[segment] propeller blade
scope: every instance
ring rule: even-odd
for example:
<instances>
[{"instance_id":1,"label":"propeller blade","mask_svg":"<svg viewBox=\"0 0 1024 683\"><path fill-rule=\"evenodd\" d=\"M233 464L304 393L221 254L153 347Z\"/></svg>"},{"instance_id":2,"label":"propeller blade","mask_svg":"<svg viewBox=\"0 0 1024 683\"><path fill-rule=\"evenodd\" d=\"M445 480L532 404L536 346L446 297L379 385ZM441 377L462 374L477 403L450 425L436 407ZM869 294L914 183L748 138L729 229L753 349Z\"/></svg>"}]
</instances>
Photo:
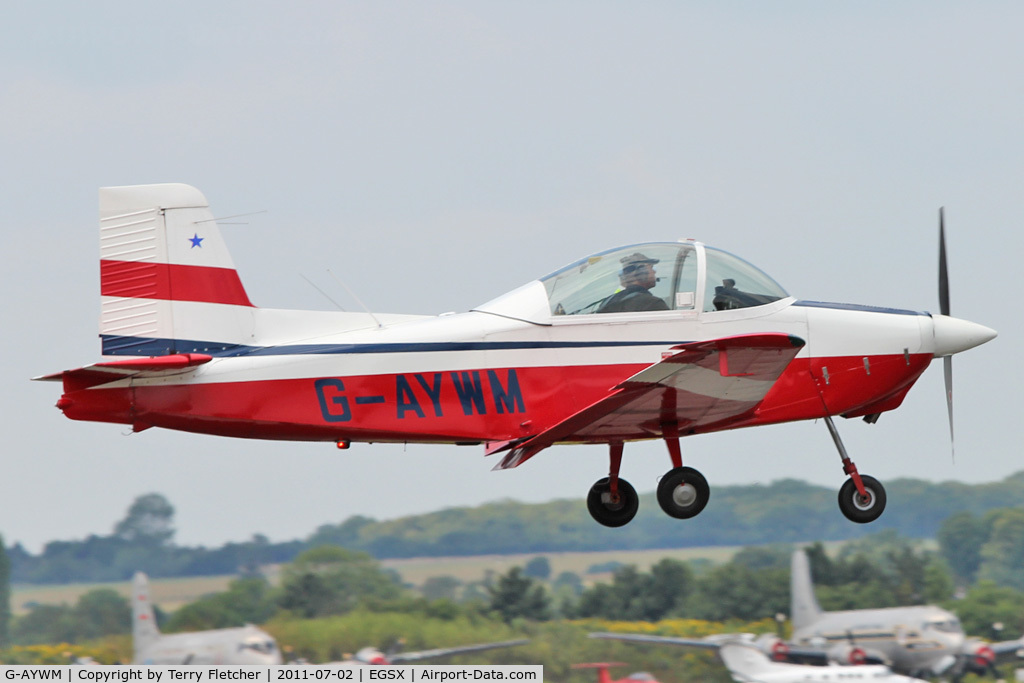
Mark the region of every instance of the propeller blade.
<instances>
[{"instance_id":1,"label":"propeller blade","mask_svg":"<svg viewBox=\"0 0 1024 683\"><path fill-rule=\"evenodd\" d=\"M955 463L954 423L953 421L952 374L952 356L947 356L943 358L944 380L948 414L951 448L951 454Z\"/></svg>"},{"instance_id":2,"label":"propeller blade","mask_svg":"<svg viewBox=\"0 0 1024 683\"><path fill-rule=\"evenodd\" d=\"M939 269L939 291L940 313L947 316L950 316L949 284L948 277L944 223L944 206L939 210L940 224Z\"/></svg>"},{"instance_id":3,"label":"propeller blade","mask_svg":"<svg viewBox=\"0 0 1024 683\"><path fill-rule=\"evenodd\" d=\"M949 284L944 223L944 207L940 207L939 214L940 223L939 248L939 295L940 311L943 316L950 316ZM944 380L950 433L951 449L951 456L955 462L954 424L953 419L952 378L952 355L943 357Z\"/></svg>"}]
</instances>

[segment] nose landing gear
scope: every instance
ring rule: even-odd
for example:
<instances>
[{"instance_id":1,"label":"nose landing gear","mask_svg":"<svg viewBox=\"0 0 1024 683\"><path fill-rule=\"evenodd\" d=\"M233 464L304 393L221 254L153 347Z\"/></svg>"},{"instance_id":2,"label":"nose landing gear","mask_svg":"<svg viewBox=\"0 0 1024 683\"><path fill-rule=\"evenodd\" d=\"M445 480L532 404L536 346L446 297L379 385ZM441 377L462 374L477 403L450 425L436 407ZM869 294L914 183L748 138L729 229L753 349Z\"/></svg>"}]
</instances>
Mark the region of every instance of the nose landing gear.
<instances>
[{"instance_id":1,"label":"nose landing gear","mask_svg":"<svg viewBox=\"0 0 1024 683\"><path fill-rule=\"evenodd\" d=\"M855 523L868 523L874 521L883 513L886 503L886 493L881 483L871 476L861 475L847 453L836 428L830 416L825 416L825 422L842 459L844 472L851 476L839 490L838 499L839 507L845 517Z\"/></svg>"}]
</instances>

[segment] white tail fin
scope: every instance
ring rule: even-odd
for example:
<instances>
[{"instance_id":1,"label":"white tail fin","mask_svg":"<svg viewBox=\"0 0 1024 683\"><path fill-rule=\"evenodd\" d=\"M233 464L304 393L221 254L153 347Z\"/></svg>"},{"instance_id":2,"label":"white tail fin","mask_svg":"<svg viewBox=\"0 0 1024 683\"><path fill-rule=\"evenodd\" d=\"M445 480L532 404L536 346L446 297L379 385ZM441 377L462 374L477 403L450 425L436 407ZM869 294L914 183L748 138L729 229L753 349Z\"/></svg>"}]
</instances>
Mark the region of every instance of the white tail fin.
<instances>
[{"instance_id":1,"label":"white tail fin","mask_svg":"<svg viewBox=\"0 0 1024 683\"><path fill-rule=\"evenodd\" d=\"M791 620L794 631L803 629L821 618L822 611L814 593L809 560L805 552L801 549L794 552L791 562Z\"/></svg>"},{"instance_id":2,"label":"white tail fin","mask_svg":"<svg viewBox=\"0 0 1024 683\"><path fill-rule=\"evenodd\" d=\"M132 631L135 660L138 661L140 652L149 646L161 636L157 625L153 608L150 599L147 575L138 571L134 576L132 590L132 612L133 622Z\"/></svg>"},{"instance_id":3,"label":"white tail fin","mask_svg":"<svg viewBox=\"0 0 1024 683\"><path fill-rule=\"evenodd\" d=\"M102 303L100 330L104 355L158 356L176 353L218 351L251 343L254 328L253 309L203 194L195 188L181 183L101 188L99 193Z\"/></svg>"}]
</instances>

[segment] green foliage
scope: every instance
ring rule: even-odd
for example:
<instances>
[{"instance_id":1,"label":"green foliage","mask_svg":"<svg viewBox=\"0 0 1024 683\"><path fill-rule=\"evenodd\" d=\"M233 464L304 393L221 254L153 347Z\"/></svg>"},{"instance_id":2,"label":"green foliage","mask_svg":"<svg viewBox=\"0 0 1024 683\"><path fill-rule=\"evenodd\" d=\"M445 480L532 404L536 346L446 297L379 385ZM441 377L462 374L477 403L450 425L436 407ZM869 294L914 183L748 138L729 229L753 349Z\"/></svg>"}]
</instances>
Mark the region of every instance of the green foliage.
<instances>
[{"instance_id":1,"label":"green foliage","mask_svg":"<svg viewBox=\"0 0 1024 683\"><path fill-rule=\"evenodd\" d=\"M682 525L661 513L652 494L642 495L640 510L626 537L592 522L581 499L529 505L505 501L468 508L455 508L419 516L383 521L354 518L334 527L326 525L317 530L314 539L337 537L348 547L366 550L378 557L439 556L680 547L800 542L809 538L840 540L859 538L872 530L848 523L835 506L835 490L794 480L782 480L766 485L716 487L713 500L700 517L700 524ZM901 479L886 484L890 499L885 516L871 528L890 528L907 537L932 538L950 509L968 510L977 515L996 507L1018 504L1024 497L1024 471L997 483L974 485Z\"/></svg>"},{"instance_id":2,"label":"green foliage","mask_svg":"<svg viewBox=\"0 0 1024 683\"><path fill-rule=\"evenodd\" d=\"M990 580L1000 585L1011 587L1020 590L1024 590L1024 528L1024 508L1007 508L989 512L985 519L990 529L987 539L980 551L982 562L978 572L978 577L983 580Z\"/></svg>"},{"instance_id":3,"label":"green foliage","mask_svg":"<svg viewBox=\"0 0 1024 683\"><path fill-rule=\"evenodd\" d=\"M615 572L611 584L598 584L582 593L575 613L580 617L596 617L656 621L670 614L676 614L686 605L693 590L694 580L692 573L686 563L666 558L653 565L649 573L642 573L633 565L622 567Z\"/></svg>"},{"instance_id":4,"label":"green foliage","mask_svg":"<svg viewBox=\"0 0 1024 683\"><path fill-rule=\"evenodd\" d=\"M130 653L131 647L112 638L106 638L102 644L79 645L67 643L59 643L47 645L14 646L0 652L0 664L9 665L67 665L81 659L88 659L100 664L118 664L131 659L126 653Z\"/></svg>"},{"instance_id":5,"label":"green foliage","mask_svg":"<svg viewBox=\"0 0 1024 683\"><path fill-rule=\"evenodd\" d=\"M551 600L543 586L532 578L524 575L520 567L514 567L506 574L499 577L495 585L487 589L490 594L490 609L495 612L508 624L517 619L544 620L551 618Z\"/></svg>"},{"instance_id":6,"label":"green foliage","mask_svg":"<svg viewBox=\"0 0 1024 683\"><path fill-rule=\"evenodd\" d=\"M747 546L738 551L732 558L732 563L744 566L752 570L771 569L788 569L791 561L792 547L784 544L774 544L767 546Z\"/></svg>"},{"instance_id":7,"label":"green foliage","mask_svg":"<svg viewBox=\"0 0 1024 683\"><path fill-rule=\"evenodd\" d=\"M1024 498L1024 476L1022 472L992 484L972 485L902 479L887 483L889 502L885 515L869 528L849 523L835 507L835 490L794 480L782 480L766 485L716 487L714 497L697 524L681 524L661 513L652 493L642 496L640 511L626 536L592 522L582 497L541 504L526 504L504 501L385 521L356 516L335 525L322 525L308 539L275 544L256 534L250 542L228 544L216 549L174 547L171 543L173 507L157 493L138 498L110 537L91 536L84 541L52 542L36 557L17 545L10 550L12 581L30 583L125 580L140 569L154 577L230 574L242 567L252 570L263 564L288 562L304 551L327 543L367 552L378 558L507 554L796 543L809 538L852 541L878 529L891 529L904 537L933 538L950 509L961 510L960 523L999 507L1018 505ZM981 563L981 546L970 547L971 534L951 526L942 552L961 580L971 579ZM1013 552L1015 534L1006 521L999 540L989 548L990 578L1009 582L1004 570ZM776 551L762 548L741 562L755 569L780 561Z\"/></svg>"},{"instance_id":8,"label":"green foliage","mask_svg":"<svg viewBox=\"0 0 1024 683\"><path fill-rule=\"evenodd\" d=\"M5 548L2 535L0 535L0 649L7 647L10 641L10 623L11 619L10 596L10 582L11 570L10 561Z\"/></svg>"},{"instance_id":9,"label":"green foliage","mask_svg":"<svg viewBox=\"0 0 1024 683\"><path fill-rule=\"evenodd\" d=\"M61 605L35 605L26 615L16 618L13 623L11 637L12 642L19 645L29 645L49 643L78 643L107 635L128 633L131 625L130 607L127 599L111 589L95 589L81 596L75 606Z\"/></svg>"},{"instance_id":10,"label":"green foliage","mask_svg":"<svg viewBox=\"0 0 1024 683\"><path fill-rule=\"evenodd\" d=\"M282 589L279 603L282 608L306 618L346 613L364 601L376 599L388 600L399 597L403 590L392 574L383 571L378 562L367 553L348 550L337 546L321 546L304 552L285 568L282 578Z\"/></svg>"},{"instance_id":11,"label":"green foliage","mask_svg":"<svg viewBox=\"0 0 1024 683\"><path fill-rule=\"evenodd\" d=\"M772 617L778 613L789 613L789 571L782 569L770 569L754 570L742 564L731 562L715 569L699 579L693 598L681 614L693 618L714 621L737 619L749 621Z\"/></svg>"},{"instance_id":12,"label":"green foliage","mask_svg":"<svg viewBox=\"0 0 1024 683\"><path fill-rule=\"evenodd\" d=\"M453 619L438 619L418 610L381 613L358 609L347 614L316 619L300 619L276 618L264 626L293 657L301 657L313 662L338 661L364 647L371 646L386 650L395 643L402 642L405 651L412 651L468 644L516 639L524 636L498 620L490 619L470 611ZM471 663L466 659L454 658L441 663ZM490 662L483 659L491 653L480 653L479 660Z\"/></svg>"},{"instance_id":13,"label":"green foliage","mask_svg":"<svg viewBox=\"0 0 1024 683\"><path fill-rule=\"evenodd\" d=\"M1008 587L998 585L990 581L982 581L969 590L963 599L946 602L945 606L955 612L960 619L966 633L979 637L994 639L1015 639L1024 635L1024 593ZM1002 632L992 628L993 624L1003 624Z\"/></svg>"},{"instance_id":14,"label":"green foliage","mask_svg":"<svg viewBox=\"0 0 1024 683\"><path fill-rule=\"evenodd\" d=\"M953 595L953 582L946 564L934 554L923 550L919 543L902 537L893 530L884 530L859 540L845 544L836 559L829 558L820 542L806 548L818 599L824 610L835 610L924 604L946 600Z\"/></svg>"},{"instance_id":15,"label":"green foliage","mask_svg":"<svg viewBox=\"0 0 1024 683\"><path fill-rule=\"evenodd\" d=\"M938 532L938 537L942 554L961 582L970 584L977 579L992 581L996 584L1024 590L1024 572L1020 571L1024 563L1024 508L1010 507L991 510L980 518L966 511L955 514L944 521Z\"/></svg>"},{"instance_id":16,"label":"green foliage","mask_svg":"<svg viewBox=\"0 0 1024 683\"><path fill-rule=\"evenodd\" d=\"M549 580L551 573L551 567L550 562L547 557L541 556L533 558L527 562L523 569L523 575L543 581Z\"/></svg>"},{"instance_id":17,"label":"green foliage","mask_svg":"<svg viewBox=\"0 0 1024 683\"><path fill-rule=\"evenodd\" d=\"M242 626L248 623L259 624L271 618L277 612L277 606L272 596L268 582L263 577L246 577L231 581L227 591L207 596L184 606L174 612L165 625L167 631L189 631Z\"/></svg>"},{"instance_id":18,"label":"green foliage","mask_svg":"<svg viewBox=\"0 0 1024 683\"><path fill-rule=\"evenodd\" d=\"M970 512L965 510L952 515L943 522L937 533L941 553L955 574L964 582L973 583L981 563L981 548L987 538L988 532L983 521Z\"/></svg>"},{"instance_id":19,"label":"green foliage","mask_svg":"<svg viewBox=\"0 0 1024 683\"><path fill-rule=\"evenodd\" d=\"M81 596L73 610L73 617L77 626L74 643L108 635L129 633L131 623L131 608L128 600L112 589L94 589Z\"/></svg>"},{"instance_id":20,"label":"green foliage","mask_svg":"<svg viewBox=\"0 0 1024 683\"><path fill-rule=\"evenodd\" d=\"M114 537L125 541L142 543L149 545L162 545L169 542L175 533L173 525L174 508L165 497L157 493L150 493L136 498L130 506L124 519L116 524L114 530Z\"/></svg>"},{"instance_id":21,"label":"green foliage","mask_svg":"<svg viewBox=\"0 0 1024 683\"><path fill-rule=\"evenodd\" d=\"M458 598L459 590L462 586L462 581L452 576L445 575L441 576L431 577L425 580L421 588L421 592L424 597L429 600L434 600L445 599L454 601Z\"/></svg>"},{"instance_id":22,"label":"green foliage","mask_svg":"<svg viewBox=\"0 0 1024 683\"><path fill-rule=\"evenodd\" d=\"M584 587L582 579L578 574L567 571L562 571L552 582L552 590L557 595L576 597L582 594Z\"/></svg>"},{"instance_id":23,"label":"green foliage","mask_svg":"<svg viewBox=\"0 0 1024 683\"><path fill-rule=\"evenodd\" d=\"M524 646L486 651L430 661L440 664L544 664L545 680L573 683L593 683L596 674L591 670L576 670L571 667L578 663L613 660L626 663L612 672L615 677L623 677L635 671L649 671L662 683L687 683L696 680L712 683L728 683L731 677L715 656L677 648L646 646L590 639L587 634L595 631L656 632L668 635L699 637L728 630L725 626L693 621L646 622L568 621L534 622L518 621L513 625L478 615L466 615L450 621L439 621L420 614L374 613L358 610L345 615L313 620L276 619L264 626L293 657L303 657L313 662L337 661L365 646L373 646L386 651L393 643L402 642L406 651L527 638L531 641ZM730 629L761 631L772 626L763 622L755 624L733 624Z\"/></svg>"}]
</instances>

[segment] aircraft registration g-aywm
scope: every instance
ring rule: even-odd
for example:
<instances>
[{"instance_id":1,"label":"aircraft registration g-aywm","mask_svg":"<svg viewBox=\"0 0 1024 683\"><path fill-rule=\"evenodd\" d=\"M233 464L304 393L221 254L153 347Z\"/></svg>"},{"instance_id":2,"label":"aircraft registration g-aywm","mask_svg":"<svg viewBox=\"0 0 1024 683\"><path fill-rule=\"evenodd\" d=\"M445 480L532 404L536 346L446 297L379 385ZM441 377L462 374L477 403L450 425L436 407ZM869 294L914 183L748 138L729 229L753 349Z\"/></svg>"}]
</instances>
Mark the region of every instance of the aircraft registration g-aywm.
<instances>
[{"instance_id":1,"label":"aircraft registration g-aywm","mask_svg":"<svg viewBox=\"0 0 1024 683\"><path fill-rule=\"evenodd\" d=\"M588 492L588 510L599 523L614 527L628 523L637 511L638 495L619 474L624 442L657 438L665 440L673 466L657 484L657 502L670 517L691 518L709 502L709 484L697 470L682 465L680 436L799 420L824 419L839 452L847 479L839 493L839 508L853 522L871 522L885 509L885 490L876 479L859 473L844 448L832 419L835 415L875 422L881 413L895 409L934 358L944 358L949 399L952 355L991 340L997 334L987 327L950 317L943 231L940 217L940 314L794 299L767 274L730 253L694 241L641 243L596 253L464 313L430 316L262 309L251 304L203 193L185 184L158 184L100 189L101 362L35 379L64 382L57 406L70 419L128 424L136 431L157 427L233 437L336 442L340 448L355 442L484 444L486 455L503 454L495 469L513 468L554 444L607 443L611 469Z\"/></svg>"}]
</instances>

